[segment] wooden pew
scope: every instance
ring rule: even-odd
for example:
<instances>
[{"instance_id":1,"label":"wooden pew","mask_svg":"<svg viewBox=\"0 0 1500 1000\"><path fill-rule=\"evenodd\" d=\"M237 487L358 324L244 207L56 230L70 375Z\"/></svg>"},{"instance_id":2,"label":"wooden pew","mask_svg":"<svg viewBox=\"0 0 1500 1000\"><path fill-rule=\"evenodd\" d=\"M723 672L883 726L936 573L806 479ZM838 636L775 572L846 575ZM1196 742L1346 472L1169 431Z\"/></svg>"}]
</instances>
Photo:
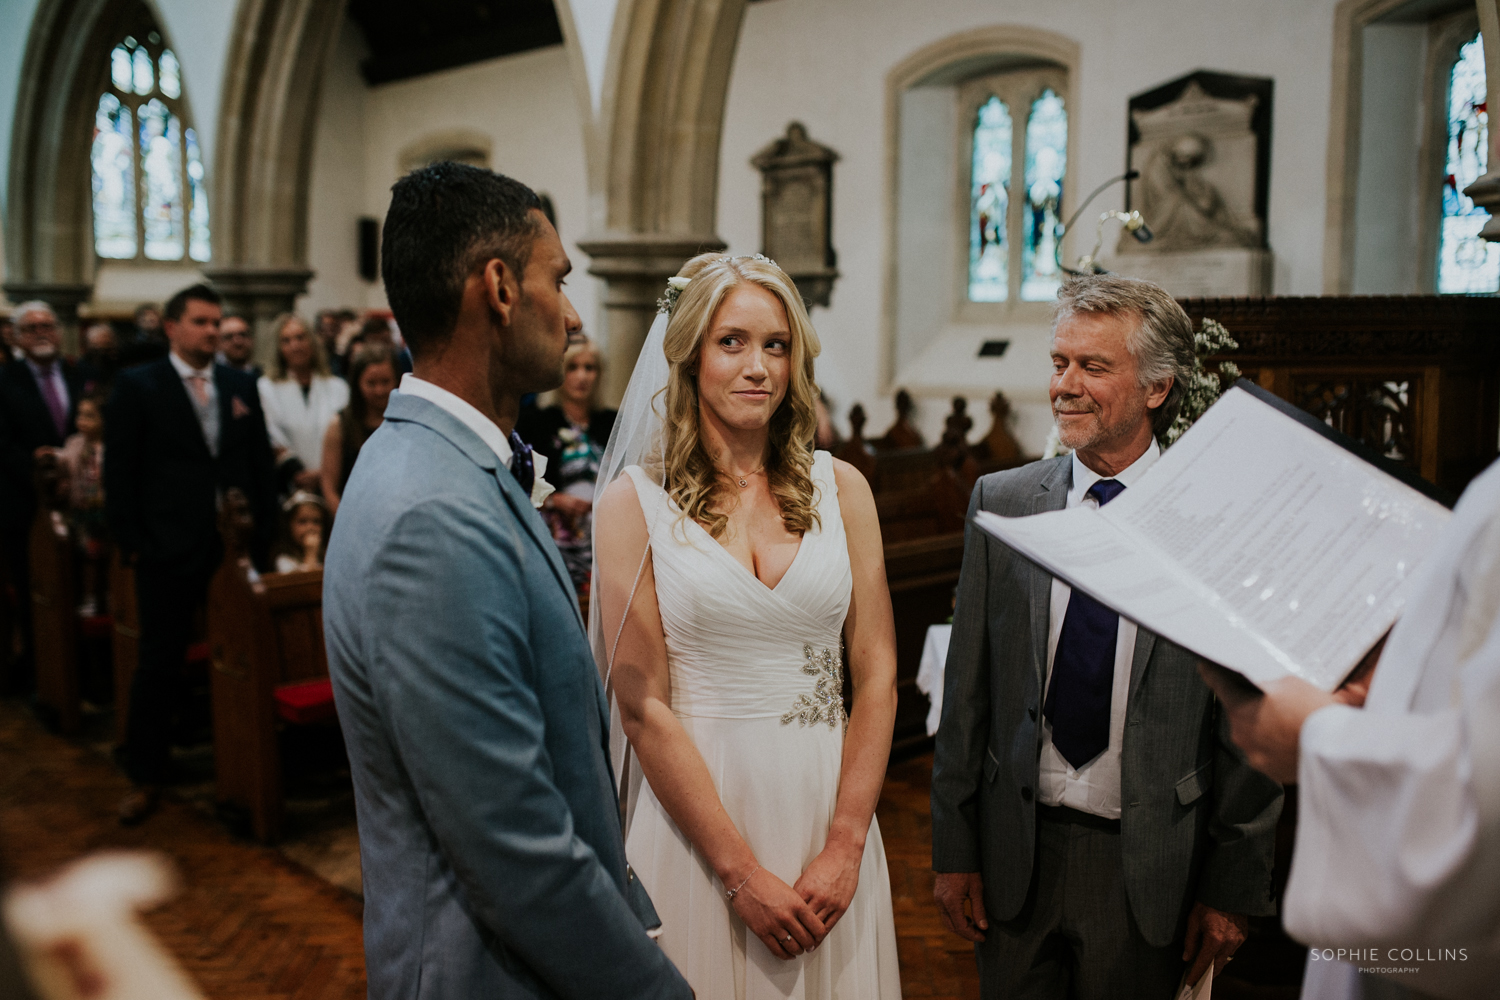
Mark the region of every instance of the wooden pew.
<instances>
[{"instance_id":1,"label":"wooden pew","mask_svg":"<svg viewBox=\"0 0 1500 1000\"><path fill-rule=\"evenodd\" d=\"M30 538L31 597L34 638L37 705L64 735L78 732L81 720L80 681L78 661L77 568L72 534L62 512L55 508L55 479L44 474L38 476L36 484L38 503Z\"/></svg>"},{"instance_id":2,"label":"wooden pew","mask_svg":"<svg viewBox=\"0 0 1500 1000\"><path fill-rule=\"evenodd\" d=\"M126 725L129 709L130 687L139 659L139 623L136 598L134 570L122 561L121 553L117 548L111 557L109 576L109 608L112 621L111 645L117 742L124 743L126 735Z\"/></svg>"},{"instance_id":3,"label":"wooden pew","mask_svg":"<svg viewBox=\"0 0 1500 1000\"><path fill-rule=\"evenodd\" d=\"M247 810L255 837L269 843L281 835L284 816L282 764L278 736L284 724L308 724L335 718L322 629L322 570L260 576L254 570L243 545L244 526L230 523L226 532L226 559L210 585L208 624L218 802Z\"/></svg>"},{"instance_id":4,"label":"wooden pew","mask_svg":"<svg viewBox=\"0 0 1500 1000\"><path fill-rule=\"evenodd\" d=\"M1223 324L1240 347L1218 359L1233 361L1249 379L1410 467L1455 495L1494 459L1500 422L1500 298L1493 296L1446 295L1436 296L1275 297L1269 298L1188 298L1180 301L1196 326L1206 317Z\"/></svg>"},{"instance_id":5,"label":"wooden pew","mask_svg":"<svg viewBox=\"0 0 1500 1000\"><path fill-rule=\"evenodd\" d=\"M916 688L916 677L928 627L948 620L952 616L953 599L963 555L963 536L960 532L884 544L887 579L891 594L895 621L897 664L897 710L893 740L893 757L906 757L930 748L932 741L926 734L925 721L929 706L928 697Z\"/></svg>"}]
</instances>

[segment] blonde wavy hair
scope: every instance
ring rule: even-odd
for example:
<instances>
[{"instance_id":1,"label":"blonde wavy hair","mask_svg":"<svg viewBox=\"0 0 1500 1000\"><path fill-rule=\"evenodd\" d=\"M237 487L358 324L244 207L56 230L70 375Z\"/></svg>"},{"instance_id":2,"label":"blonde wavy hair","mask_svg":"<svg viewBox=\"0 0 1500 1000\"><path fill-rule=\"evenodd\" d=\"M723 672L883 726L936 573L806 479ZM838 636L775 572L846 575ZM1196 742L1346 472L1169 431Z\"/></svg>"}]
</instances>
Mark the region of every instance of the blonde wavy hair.
<instances>
[{"instance_id":1,"label":"blonde wavy hair","mask_svg":"<svg viewBox=\"0 0 1500 1000\"><path fill-rule=\"evenodd\" d=\"M276 317L272 325L274 333L275 355L273 381L286 381L290 376L289 367L281 350L280 338L286 327L294 323L301 326L308 335L313 348L312 371L315 376L330 376L331 372L322 339L310 325L300 316L295 313L287 312Z\"/></svg>"},{"instance_id":2,"label":"blonde wavy hair","mask_svg":"<svg viewBox=\"0 0 1500 1000\"><path fill-rule=\"evenodd\" d=\"M772 416L769 429L769 448L764 470L788 531L803 533L819 522L811 473L818 392L814 379L814 360L820 352L820 342L793 282L775 263L764 258L730 257L720 253L707 253L689 260L677 275L690 280L673 306L662 346L671 370L665 391L665 415L662 446L663 486L680 509L719 539L728 526L728 514L715 509L716 503L735 496L728 476L717 468L702 443L696 369L702 346L718 308L730 291L744 283L755 283L777 297L786 312L790 335L790 377L785 397Z\"/></svg>"}]
</instances>

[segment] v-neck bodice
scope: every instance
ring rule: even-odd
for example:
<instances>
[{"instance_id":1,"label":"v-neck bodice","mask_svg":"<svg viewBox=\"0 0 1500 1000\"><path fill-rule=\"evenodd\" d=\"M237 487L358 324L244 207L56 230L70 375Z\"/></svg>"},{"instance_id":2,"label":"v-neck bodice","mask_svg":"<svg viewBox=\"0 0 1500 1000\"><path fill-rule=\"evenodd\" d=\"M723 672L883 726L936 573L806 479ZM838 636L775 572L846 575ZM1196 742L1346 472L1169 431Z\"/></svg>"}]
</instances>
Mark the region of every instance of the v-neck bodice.
<instances>
[{"instance_id":1,"label":"v-neck bodice","mask_svg":"<svg viewBox=\"0 0 1500 1000\"><path fill-rule=\"evenodd\" d=\"M841 706L835 711L828 693L840 684L833 674L841 669L840 638L852 591L852 575L830 454L816 452L812 472L819 520L804 535L797 554L776 586L770 589L698 524L686 518L662 488L637 467L629 468L650 532L656 589L668 652L673 710L683 715L731 718L790 716L789 721L832 722L842 718Z\"/></svg>"}]
</instances>

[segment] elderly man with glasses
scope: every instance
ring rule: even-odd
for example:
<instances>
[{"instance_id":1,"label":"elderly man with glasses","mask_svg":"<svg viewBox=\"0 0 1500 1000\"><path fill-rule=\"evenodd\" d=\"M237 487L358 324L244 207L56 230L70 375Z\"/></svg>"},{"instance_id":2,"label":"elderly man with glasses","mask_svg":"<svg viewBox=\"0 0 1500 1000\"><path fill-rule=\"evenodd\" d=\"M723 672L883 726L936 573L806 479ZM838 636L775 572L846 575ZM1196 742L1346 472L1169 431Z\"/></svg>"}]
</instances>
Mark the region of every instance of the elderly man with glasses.
<instances>
[{"instance_id":1,"label":"elderly man with glasses","mask_svg":"<svg viewBox=\"0 0 1500 1000\"><path fill-rule=\"evenodd\" d=\"M34 475L37 460L60 448L73 432L76 410L90 376L81 366L61 358L61 326L53 309L46 302L32 301L17 306L13 313L16 340L22 356L19 362L0 367L0 444L3 448L4 477L0 477L1 546L10 578L21 595L29 594L28 533L36 508ZM5 677L10 693L28 693L34 678L29 607L23 607L20 616L23 643L21 657Z\"/></svg>"}]
</instances>

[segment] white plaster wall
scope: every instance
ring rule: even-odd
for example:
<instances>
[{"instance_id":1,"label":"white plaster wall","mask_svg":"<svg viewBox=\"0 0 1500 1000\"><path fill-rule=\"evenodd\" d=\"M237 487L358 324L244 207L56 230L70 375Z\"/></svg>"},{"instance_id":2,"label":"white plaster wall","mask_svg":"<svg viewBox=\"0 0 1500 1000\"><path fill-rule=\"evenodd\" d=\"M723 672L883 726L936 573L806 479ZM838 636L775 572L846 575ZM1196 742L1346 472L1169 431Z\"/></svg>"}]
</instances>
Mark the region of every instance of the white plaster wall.
<instances>
[{"instance_id":1,"label":"white plaster wall","mask_svg":"<svg viewBox=\"0 0 1500 1000\"><path fill-rule=\"evenodd\" d=\"M309 192L308 266L316 273L305 296L299 300L299 310L309 317L321 308L384 306L384 298L377 283L366 282L358 273L358 219L365 214L366 134L367 89L358 66L368 51L358 27L345 19L322 79Z\"/></svg>"},{"instance_id":2,"label":"white plaster wall","mask_svg":"<svg viewBox=\"0 0 1500 1000\"><path fill-rule=\"evenodd\" d=\"M26 44L38 0L3 0L0 4L0 219L5 215L9 172L9 157L14 117ZM0 279L4 278L3 255L0 255Z\"/></svg>"},{"instance_id":3,"label":"white plaster wall","mask_svg":"<svg viewBox=\"0 0 1500 1000\"><path fill-rule=\"evenodd\" d=\"M886 226L885 78L892 67L919 49L960 31L996 24L1028 25L1066 35L1080 44L1081 60L1070 121L1080 140L1074 169L1080 196L1125 167L1127 97L1200 68L1276 79L1268 239L1276 255L1276 294L1318 294L1321 289L1326 146L1332 64L1333 0L1240 0L1236 3L1183 0L1063 0L1043 5L1016 0L768 0L750 5L731 77L720 167L718 232L737 254L759 250L759 178L748 158L797 119L807 124L811 137L841 152L835 171L834 236L842 273L830 308L813 314L825 347L817 375L837 405L841 426L850 403L862 401L871 415L869 430L879 434L892 414L879 376L882 353ZM1017 406L1023 443L1039 451L1047 430L1045 330L1031 330L1032 345L1013 343L1000 377ZM947 400L933 398L921 404L922 429L933 439L941 428ZM976 392L970 406L979 434L987 428L987 410ZM954 358L954 368L972 367L971 359Z\"/></svg>"},{"instance_id":4,"label":"white plaster wall","mask_svg":"<svg viewBox=\"0 0 1500 1000\"><path fill-rule=\"evenodd\" d=\"M225 62L228 56L236 9L236 0L148 0L155 10L157 19L181 64L185 91L200 141L206 171L212 184L217 136L217 123Z\"/></svg>"},{"instance_id":5,"label":"white plaster wall","mask_svg":"<svg viewBox=\"0 0 1500 1000\"><path fill-rule=\"evenodd\" d=\"M356 73L361 51L357 31L351 28L343 33L325 84L324 105L318 123L309 237L310 264L319 272L300 307L307 311L339 305L385 307L384 293L378 284L366 286L358 277L354 222L360 214L384 220L403 149L432 135L459 129L479 132L491 138L491 167L551 196L557 213L560 234L575 266L566 289L591 335L603 332L598 313L602 282L587 275L588 259L575 245L588 231L588 199L583 124L565 50L558 46L369 88ZM349 146L356 131L363 136L358 157ZM359 209L354 208L353 191L360 191Z\"/></svg>"},{"instance_id":6,"label":"white plaster wall","mask_svg":"<svg viewBox=\"0 0 1500 1000\"><path fill-rule=\"evenodd\" d=\"M1414 253L1401 253L1400 249L1418 246L1419 214L1426 201L1419 192L1427 28L1425 24L1371 25L1363 29L1363 60L1359 164L1356 195L1353 293L1358 294L1415 294L1419 292L1419 263Z\"/></svg>"}]
</instances>

